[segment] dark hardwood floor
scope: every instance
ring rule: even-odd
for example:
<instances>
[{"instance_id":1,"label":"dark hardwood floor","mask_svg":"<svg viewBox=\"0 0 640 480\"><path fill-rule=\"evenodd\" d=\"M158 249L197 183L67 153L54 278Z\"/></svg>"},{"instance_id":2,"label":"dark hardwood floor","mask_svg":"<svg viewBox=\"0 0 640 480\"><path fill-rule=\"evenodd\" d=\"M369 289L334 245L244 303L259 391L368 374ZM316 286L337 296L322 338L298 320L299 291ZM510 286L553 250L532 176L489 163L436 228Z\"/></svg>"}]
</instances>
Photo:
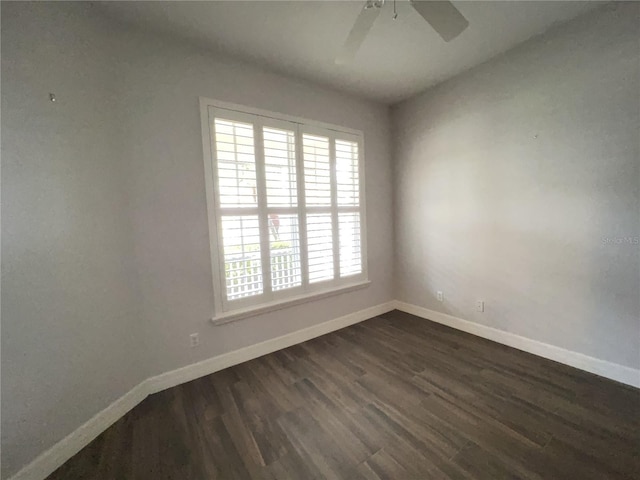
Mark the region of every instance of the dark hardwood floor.
<instances>
[{"instance_id":1,"label":"dark hardwood floor","mask_svg":"<svg viewBox=\"0 0 640 480\"><path fill-rule=\"evenodd\" d=\"M640 479L640 391L596 376L405 314L393 311L385 315L150 396L49 477L49 480L202 479L538 479Z\"/></svg>"}]
</instances>

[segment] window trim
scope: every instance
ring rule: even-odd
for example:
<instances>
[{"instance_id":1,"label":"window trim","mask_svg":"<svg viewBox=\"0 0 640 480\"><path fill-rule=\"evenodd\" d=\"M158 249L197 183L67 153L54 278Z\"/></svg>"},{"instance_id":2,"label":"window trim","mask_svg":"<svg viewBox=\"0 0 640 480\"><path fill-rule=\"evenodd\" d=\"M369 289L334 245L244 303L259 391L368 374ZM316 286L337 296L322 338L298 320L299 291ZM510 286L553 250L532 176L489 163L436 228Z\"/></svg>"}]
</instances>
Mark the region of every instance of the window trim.
<instances>
[{"instance_id":1,"label":"window trim","mask_svg":"<svg viewBox=\"0 0 640 480\"><path fill-rule=\"evenodd\" d=\"M364 142L363 132L348 128L307 119L216 100L199 96L202 133L205 181L214 303L214 314L211 320L216 324L222 324L259 314L350 291L368 286L367 223L366 208ZM210 108L230 111L237 121L245 121L254 125L254 131L264 126L251 117L255 115L269 119L268 123L279 124L284 128L288 123L296 133L296 171L303 172L304 163L301 143L302 133L317 133L326 135L326 130L344 135L344 139L358 142L358 171L360 178L359 192L360 196L359 207L338 207L335 196L335 148L330 148L332 171L332 200L331 211L338 211L342 208L352 209L360 213L361 230L360 243L362 262L362 273L308 285L306 256L306 241L301 232L299 240L305 247L301 249L301 263L303 284L293 289L293 294L272 292L272 298L265 301L257 302L249 296L246 302L235 300L233 308L228 308L223 289L226 283L220 257L221 253L222 235L220 208L217 202L218 195L216 177L215 140L211 134ZM305 203L304 184L298 186L298 204L295 208L300 216L309 213ZM256 175L264 166L258 138L256 138ZM334 246L334 261L339 263L339 251ZM335 147L335 138L330 138L330 144ZM263 277L270 275L268 270L263 272ZM332 221L339 221L336 214Z\"/></svg>"},{"instance_id":2,"label":"window trim","mask_svg":"<svg viewBox=\"0 0 640 480\"><path fill-rule=\"evenodd\" d=\"M279 300L264 303L241 309L236 309L222 313L211 318L213 325L221 325L253 316L287 308L311 301L317 300L358 290L368 287L371 283L368 279L357 282L339 286L333 288L309 292Z\"/></svg>"}]
</instances>

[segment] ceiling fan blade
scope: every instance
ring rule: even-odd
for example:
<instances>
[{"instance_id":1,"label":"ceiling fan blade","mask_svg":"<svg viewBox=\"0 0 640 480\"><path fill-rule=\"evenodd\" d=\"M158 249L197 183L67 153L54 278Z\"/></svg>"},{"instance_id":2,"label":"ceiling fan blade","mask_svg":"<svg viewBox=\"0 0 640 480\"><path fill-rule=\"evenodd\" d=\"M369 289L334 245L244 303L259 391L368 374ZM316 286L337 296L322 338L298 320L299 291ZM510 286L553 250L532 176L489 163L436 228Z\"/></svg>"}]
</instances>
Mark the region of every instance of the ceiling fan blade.
<instances>
[{"instance_id":1,"label":"ceiling fan blade","mask_svg":"<svg viewBox=\"0 0 640 480\"><path fill-rule=\"evenodd\" d=\"M349 63L354 59L355 55L379 14L381 9L368 0L363 7L352 28L340 52L335 60L335 64L342 65Z\"/></svg>"},{"instance_id":2,"label":"ceiling fan blade","mask_svg":"<svg viewBox=\"0 0 640 480\"><path fill-rule=\"evenodd\" d=\"M450 1L429 1L411 0L410 2L414 8L432 27L446 42L448 42L458 36L468 27L469 23L465 17L460 12Z\"/></svg>"}]
</instances>

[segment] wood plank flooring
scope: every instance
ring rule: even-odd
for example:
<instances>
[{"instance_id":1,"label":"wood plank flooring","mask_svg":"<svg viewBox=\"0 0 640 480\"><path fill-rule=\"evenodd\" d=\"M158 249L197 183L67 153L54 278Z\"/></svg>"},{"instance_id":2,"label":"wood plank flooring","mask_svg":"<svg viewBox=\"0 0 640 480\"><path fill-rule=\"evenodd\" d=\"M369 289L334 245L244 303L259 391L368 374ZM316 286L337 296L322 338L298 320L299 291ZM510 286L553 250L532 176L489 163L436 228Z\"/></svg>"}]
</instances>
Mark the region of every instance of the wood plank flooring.
<instances>
[{"instance_id":1,"label":"wood plank flooring","mask_svg":"<svg viewBox=\"0 0 640 480\"><path fill-rule=\"evenodd\" d=\"M337 479L487 479L580 479L640 479L640 391L596 376L396 311L150 396L59 469L47 480L82 480Z\"/></svg>"}]
</instances>

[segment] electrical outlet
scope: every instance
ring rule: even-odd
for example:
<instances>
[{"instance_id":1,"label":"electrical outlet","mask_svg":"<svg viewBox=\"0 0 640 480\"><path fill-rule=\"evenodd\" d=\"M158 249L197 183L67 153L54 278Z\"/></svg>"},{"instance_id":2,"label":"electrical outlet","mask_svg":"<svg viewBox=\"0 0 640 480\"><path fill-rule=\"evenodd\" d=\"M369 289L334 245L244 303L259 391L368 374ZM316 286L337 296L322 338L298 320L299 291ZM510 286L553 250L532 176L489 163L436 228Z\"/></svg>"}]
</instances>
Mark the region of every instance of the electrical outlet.
<instances>
[{"instance_id":1,"label":"electrical outlet","mask_svg":"<svg viewBox=\"0 0 640 480\"><path fill-rule=\"evenodd\" d=\"M480 300L479 299L476 303L476 310L479 312L484 312L484 301Z\"/></svg>"},{"instance_id":2,"label":"electrical outlet","mask_svg":"<svg viewBox=\"0 0 640 480\"><path fill-rule=\"evenodd\" d=\"M437 291L437 300L441 302L443 302L443 292L441 291Z\"/></svg>"},{"instance_id":3,"label":"electrical outlet","mask_svg":"<svg viewBox=\"0 0 640 480\"><path fill-rule=\"evenodd\" d=\"M198 333L194 333L190 335L190 345L191 347L195 347L199 345L199 335Z\"/></svg>"}]
</instances>

